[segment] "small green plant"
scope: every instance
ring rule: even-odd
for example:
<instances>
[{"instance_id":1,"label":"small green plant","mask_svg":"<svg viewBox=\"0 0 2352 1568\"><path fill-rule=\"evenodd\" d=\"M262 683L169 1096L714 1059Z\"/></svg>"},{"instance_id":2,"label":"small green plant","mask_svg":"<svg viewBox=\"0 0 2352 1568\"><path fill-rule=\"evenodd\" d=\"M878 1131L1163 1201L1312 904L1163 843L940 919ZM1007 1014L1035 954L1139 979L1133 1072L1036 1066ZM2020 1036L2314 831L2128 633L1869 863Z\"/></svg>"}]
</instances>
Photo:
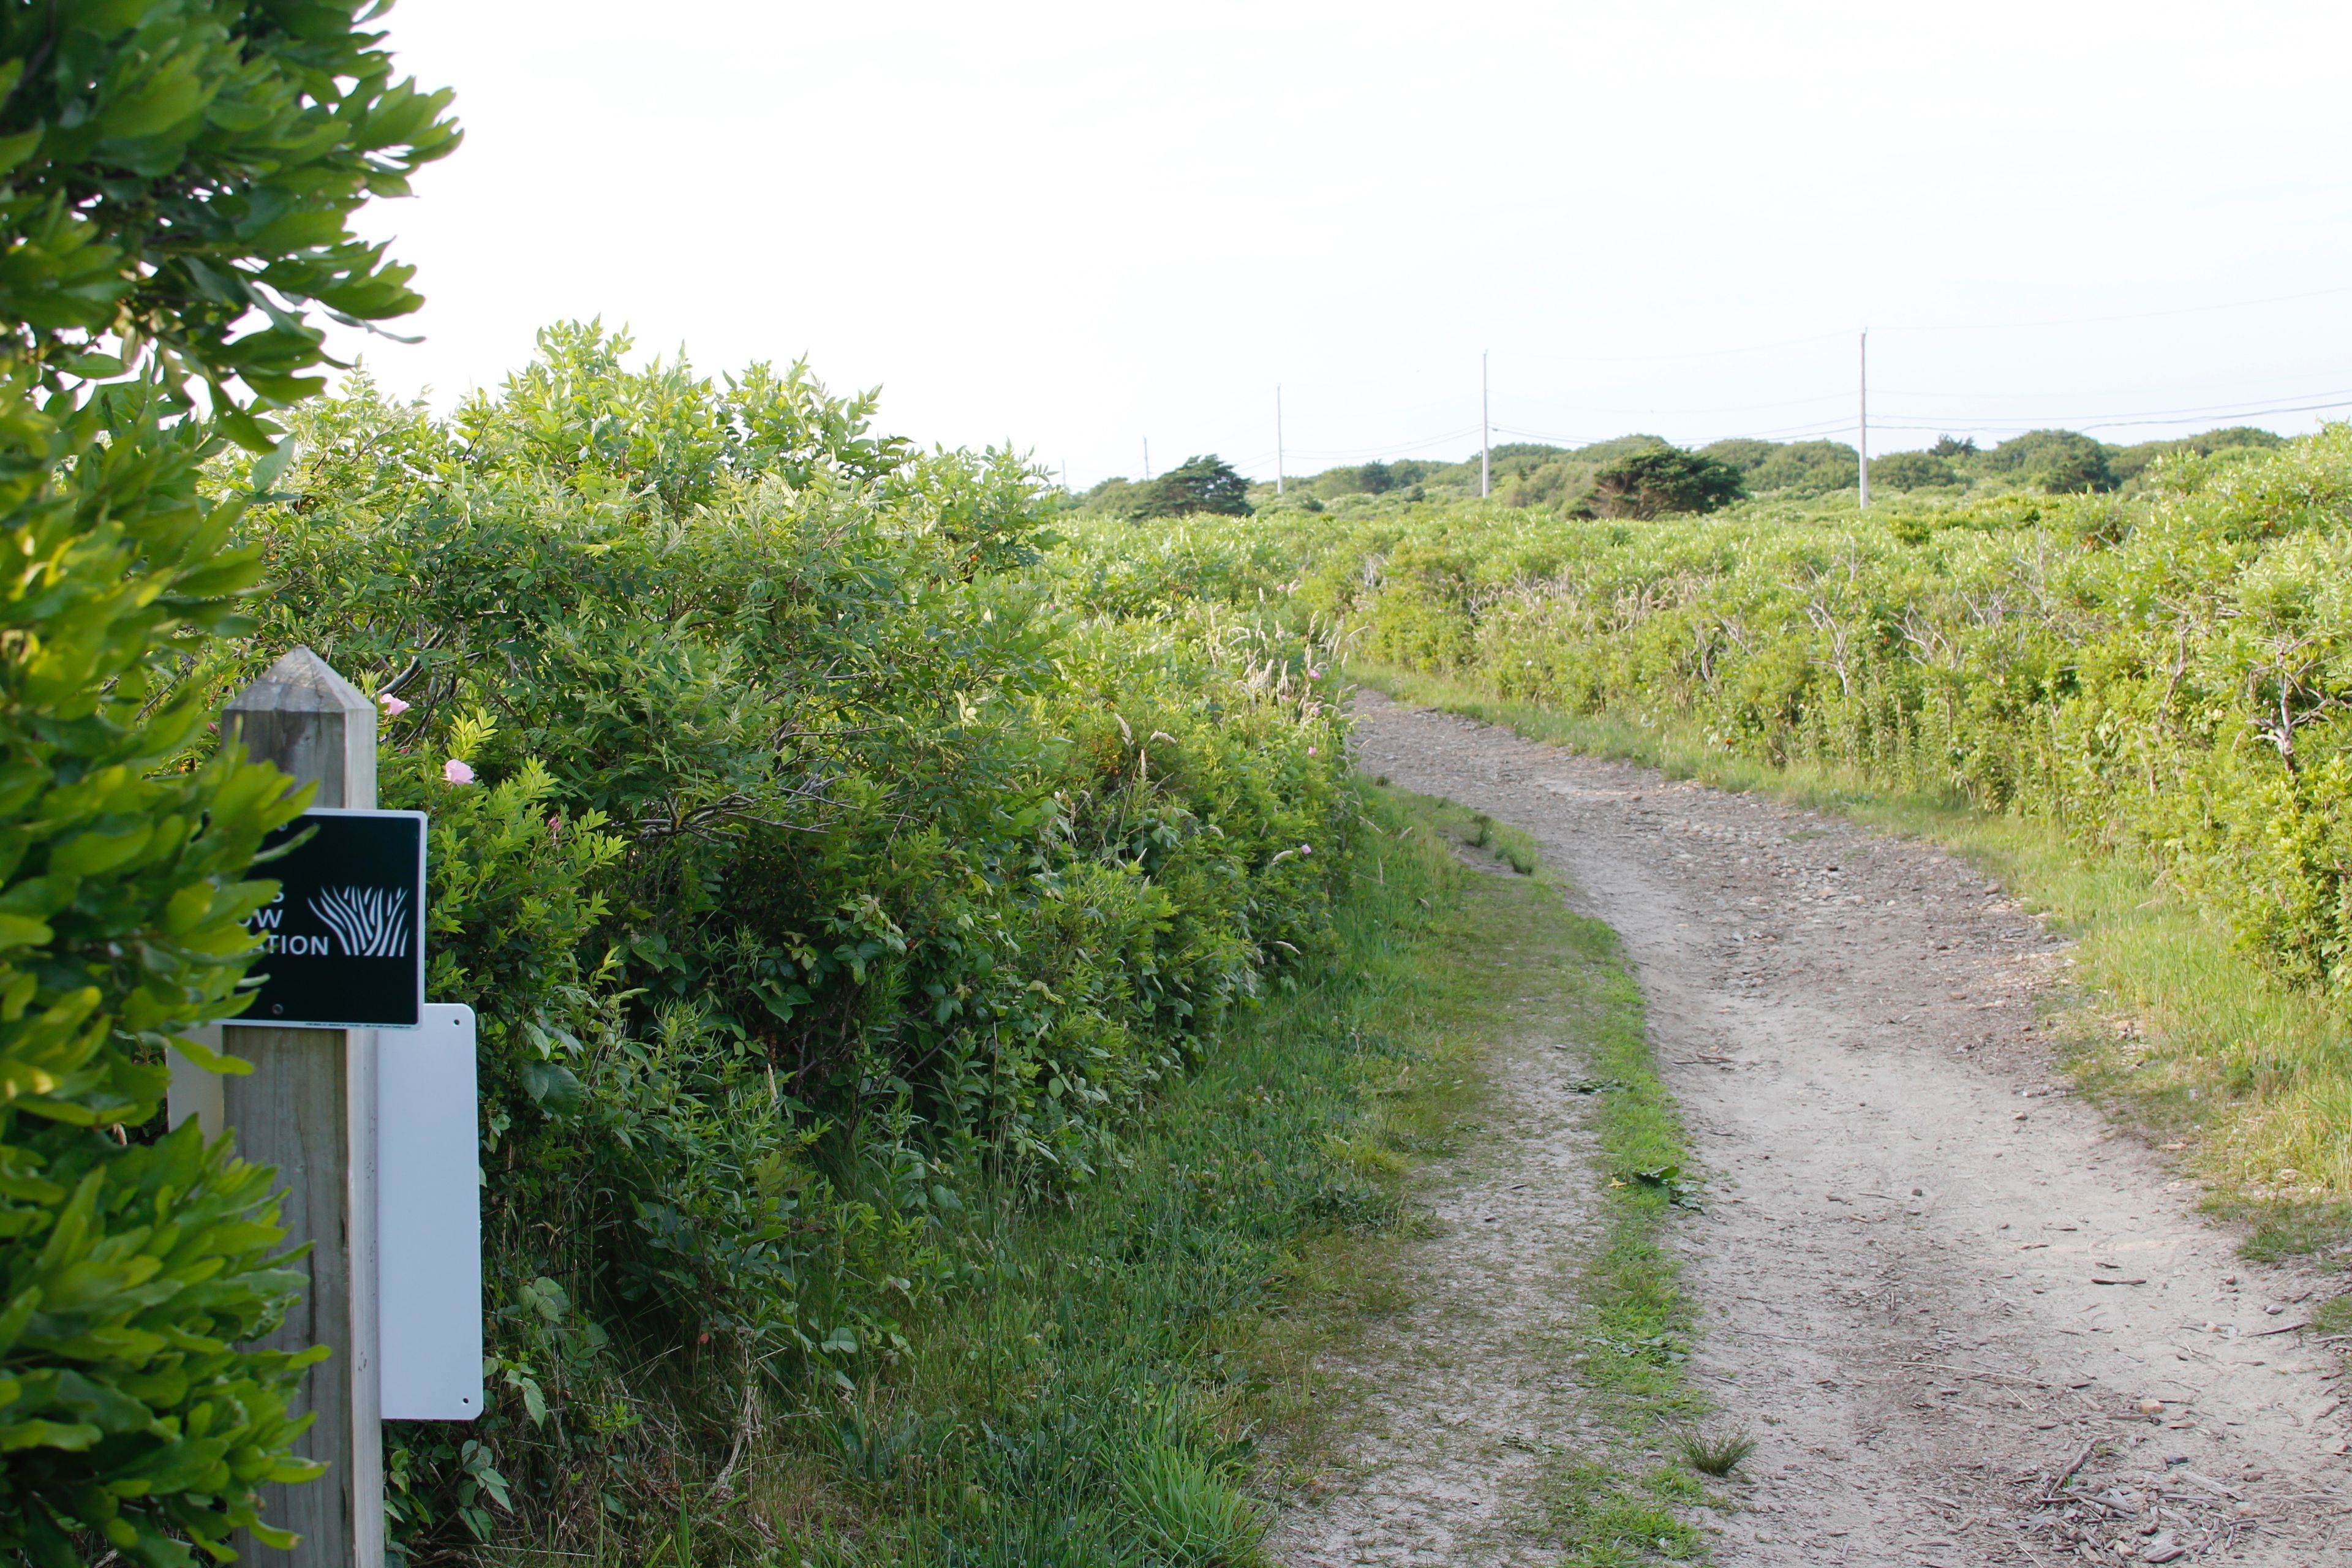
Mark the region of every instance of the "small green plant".
<instances>
[{"instance_id":1,"label":"small green plant","mask_svg":"<svg viewBox=\"0 0 2352 1568\"><path fill-rule=\"evenodd\" d=\"M1129 1464L1120 1482L1126 1502L1143 1523L1153 1551L1173 1568L1253 1568L1264 1561L1257 1544L1264 1527L1263 1510L1187 1447L1157 1441L1145 1447Z\"/></svg>"},{"instance_id":2,"label":"small green plant","mask_svg":"<svg viewBox=\"0 0 2352 1568\"><path fill-rule=\"evenodd\" d=\"M854 1407L835 1424L845 1470L851 1478L870 1486L882 1486L895 1478L906 1458L919 1448L922 1434L921 1419L910 1413L891 1425L879 1421L870 1410Z\"/></svg>"},{"instance_id":3,"label":"small green plant","mask_svg":"<svg viewBox=\"0 0 2352 1568\"><path fill-rule=\"evenodd\" d=\"M1675 1434L1675 1449L1696 1471L1716 1478L1727 1478L1756 1449L1756 1440L1748 1427L1711 1432L1697 1426L1687 1426Z\"/></svg>"},{"instance_id":4,"label":"small green plant","mask_svg":"<svg viewBox=\"0 0 2352 1568\"><path fill-rule=\"evenodd\" d=\"M1631 1170L1619 1178L1621 1184L1637 1185L1641 1188L1664 1194L1671 1206L1696 1210L1703 1208L1702 1191L1697 1184L1685 1180L1679 1164L1667 1163Z\"/></svg>"},{"instance_id":5,"label":"small green plant","mask_svg":"<svg viewBox=\"0 0 2352 1568\"><path fill-rule=\"evenodd\" d=\"M2322 1334L2330 1335L2352 1334L2352 1293L2327 1298L2316 1305L2311 1312L2311 1326Z\"/></svg>"}]
</instances>

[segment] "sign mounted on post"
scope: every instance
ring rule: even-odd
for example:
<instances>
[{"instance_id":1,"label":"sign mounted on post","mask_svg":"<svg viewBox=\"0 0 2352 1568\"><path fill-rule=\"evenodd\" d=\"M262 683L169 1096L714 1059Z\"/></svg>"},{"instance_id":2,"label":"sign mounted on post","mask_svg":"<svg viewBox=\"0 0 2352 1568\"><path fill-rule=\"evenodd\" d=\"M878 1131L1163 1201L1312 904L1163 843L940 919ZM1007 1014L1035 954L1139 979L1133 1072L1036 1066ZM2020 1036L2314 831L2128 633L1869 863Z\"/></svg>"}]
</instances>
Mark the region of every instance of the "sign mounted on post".
<instances>
[{"instance_id":1,"label":"sign mounted on post","mask_svg":"<svg viewBox=\"0 0 2352 1568\"><path fill-rule=\"evenodd\" d=\"M235 1023L247 1026L415 1029L423 1024L425 961L425 815L416 812L315 808L264 840L264 853L299 838L293 848L256 867L254 874L280 881L280 896L248 920L248 929L264 941L264 951L248 973L262 979L255 1001Z\"/></svg>"},{"instance_id":2,"label":"sign mounted on post","mask_svg":"<svg viewBox=\"0 0 2352 1568\"><path fill-rule=\"evenodd\" d=\"M469 1006L428 1003L420 1032L377 1054L377 1184L381 1414L385 1420L473 1420L482 1414L484 1340L476 1017Z\"/></svg>"}]
</instances>

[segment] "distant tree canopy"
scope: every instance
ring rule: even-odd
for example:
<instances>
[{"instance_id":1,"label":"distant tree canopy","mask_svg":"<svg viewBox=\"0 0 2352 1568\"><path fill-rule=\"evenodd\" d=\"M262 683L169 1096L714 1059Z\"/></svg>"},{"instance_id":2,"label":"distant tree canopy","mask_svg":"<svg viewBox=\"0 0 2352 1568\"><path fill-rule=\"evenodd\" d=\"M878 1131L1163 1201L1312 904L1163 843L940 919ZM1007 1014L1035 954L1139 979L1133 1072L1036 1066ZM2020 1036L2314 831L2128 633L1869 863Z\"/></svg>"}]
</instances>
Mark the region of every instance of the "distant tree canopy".
<instances>
[{"instance_id":1,"label":"distant tree canopy","mask_svg":"<svg viewBox=\"0 0 2352 1568\"><path fill-rule=\"evenodd\" d=\"M1249 482L1215 454L1197 455L1139 488L1134 517L1179 516L1202 512L1246 516L1254 510L1247 498Z\"/></svg>"},{"instance_id":2,"label":"distant tree canopy","mask_svg":"<svg viewBox=\"0 0 2352 1568\"><path fill-rule=\"evenodd\" d=\"M1670 458L1674 444L1655 434L1635 433L1574 448L1526 441L1496 445L1485 465L1475 449L1458 462L1416 457L1341 465L1311 474L1290 474L1280 500L1270 483L1250 488L1250 499L1261 509L1315 511L1328 508L1390 510L1424 501L1477 499L1490 478L1493 499L1504 507L1584 515L1630 516L1718 507L1737 497L1808 500L1856 489L1860 458L1854 445L1824 439L1781 442L1751 437L1726 438ZM1874 490L1961 494L2135 489L2153 479L2159 462L2231 463L2251 459L2281 438L2257 427L2240 426L2125 446L2063 430L2036 430L1987 451L1973 438L1944 436L1925 450L1892 450L1872 460ZM1241 500L1239 478L1211 456L1150 482L1107 479L1070 503L1075 509L1114 518L1221 510ZM1736 491L1717 469L1737 477ZM1695 458L1715 465L1691 471Z\"/></svg>"},{"instance_id":3,"label":"distant tree canopy","mask_svg":"<svg viewBox=\"0 0 2352 1568\"><path fill-rule=\"evenodd\" d=\"M2109 463L2108 448L2094 438L2073 431L2049 429L2032 431L1998 445L1985 458L1992 471L2051 492L2102 491L2116 489L2117 481Z\"/></svg>"},{"instance_id":4,"label":"distant tree canopy","mask_svg":"<svg viewBox=\"0 0 2352 1568\"><path fill-rule=\"evenodd\" d=\"M1780 445L1774 455L1746 476L1748 488L1754 491L1790 491L1818 495L1858 485L1861 459L1857 448L1843 442L1813 440Z\"/></svg>"},{"instance_id":5,"label":"distant tree canopy","mask_svg":"<svg viewBox=\"0 0 2352 1568\"><path fill-rule=\"evenodd\" d=\"M1872 459L1871 473L1874 484L1886 489L1903 491L1958 486L1965 480L1946 458L1930 451L1897 451Z\"/></svg>"},{"instance_id":6,"label":"distant tree canopy","mask_svg":"<svg viewBox=\"0 0 2352 1568\"><path fill-rule=\"evenodd\" d=\"M1701 455L1713 458L1737 469L1744 476L1764 464L1781 449L1781 444L1759 438L1727 438L1711 443L1697 449Z\"/></svg>"},{"instance_id":7,"label":"distant tree canopy","mask_svg":"<svg viewBox=\"0 0 2352 1568\"><path fill-rule=\"evenodd\" d=\"M1748 494L1790 490L1817 495L1855 485L1858 479L1859 458L1855 447L1841 443L1823 440L1781 443L1755 438L1728 438L1697 449L1700 456L1717 460L1738 471Z\"/></svg>"},{"instance_id":8,"label":"distant tree canopy","mask_svg":"<svg viewBox=\"0 0 2352 1568\"><path fill-rule=\"evenodd\" d=\"M1717 458L1662 444L1617 458L1600 468L1594 477L1594 510L1603 516L1648 518L1672 512L1707 512L1738 499L1746 492L1739 470Z\"/></svg>"},{"instance_id":9,"label":"distant tree canopy","mask_svg":"<svg viewBox=\"0 0 2352 1568\"><path fill-rule=\"evenodd\" d=\"M2233 426L2174 439L2148 442L2109 450L2109 466L2118 484L2128 484L2161 458L2203 458L2227 451L2242 458L2284 445L2284 438L2270 431L2250 426Z\"/></svg>"}]
</instances>

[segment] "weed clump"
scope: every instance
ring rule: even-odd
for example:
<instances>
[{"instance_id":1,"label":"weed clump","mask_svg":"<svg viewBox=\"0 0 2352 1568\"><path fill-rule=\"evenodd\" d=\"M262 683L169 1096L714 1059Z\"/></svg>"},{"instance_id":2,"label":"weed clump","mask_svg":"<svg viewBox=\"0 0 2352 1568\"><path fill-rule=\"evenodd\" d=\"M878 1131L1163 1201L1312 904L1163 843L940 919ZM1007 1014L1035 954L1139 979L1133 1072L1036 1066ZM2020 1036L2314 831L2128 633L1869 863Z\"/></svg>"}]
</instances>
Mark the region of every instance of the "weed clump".
<instances>
[{"instance_id":1,"label":"weed clump","mask_svg":"<svg viewBox=\"0 0 2352 1568\"><path fill-rule=\"evenodd\" d=\"M1677 1452L1693 1468L1705 1475L1720 1479L1727 1477L1756 1449L1756 1439L1745 1426L1727 1432L1709 1432L1695 1426L1685 1428L1676 1434L1675 1442Z\"/></svg>"}]
</instances>

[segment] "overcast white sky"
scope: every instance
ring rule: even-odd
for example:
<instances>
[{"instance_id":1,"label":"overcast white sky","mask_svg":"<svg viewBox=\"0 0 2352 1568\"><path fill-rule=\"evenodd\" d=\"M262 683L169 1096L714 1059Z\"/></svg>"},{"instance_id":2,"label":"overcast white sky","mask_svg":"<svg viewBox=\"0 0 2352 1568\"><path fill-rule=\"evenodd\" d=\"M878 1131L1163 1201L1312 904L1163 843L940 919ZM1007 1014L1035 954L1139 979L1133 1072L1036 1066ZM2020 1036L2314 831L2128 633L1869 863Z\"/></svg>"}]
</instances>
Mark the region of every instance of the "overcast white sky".
<instances>
[{"instance_id":1,"label":"overcast white sky","mask_svg":"<svg viewBox=\"0 0 2352 1568\"><path fill-rule=\"evenodd\" d=\"M1283 384L1289 468L1476 449L1482 351L1500 438L1853 435L1855 331L1870 326L1874 449L2062 423L2124 441L2242 420L2292 432L2352 411L2352 165L2344 117L2352 8L2340 4L1653 0L1550 4L813 5L795 0L404 0L390 23L404 68L457 92L466 146L365 221L421 270L423 345L366 348L380 380L445 404L525 362L540 324L595 314L712 372L804 354L834 387L882 385L887 428L945 444L1011 441L1082 485L1209 450L1271 477L1276 384Z\"/></svg>"}]
</instances>

